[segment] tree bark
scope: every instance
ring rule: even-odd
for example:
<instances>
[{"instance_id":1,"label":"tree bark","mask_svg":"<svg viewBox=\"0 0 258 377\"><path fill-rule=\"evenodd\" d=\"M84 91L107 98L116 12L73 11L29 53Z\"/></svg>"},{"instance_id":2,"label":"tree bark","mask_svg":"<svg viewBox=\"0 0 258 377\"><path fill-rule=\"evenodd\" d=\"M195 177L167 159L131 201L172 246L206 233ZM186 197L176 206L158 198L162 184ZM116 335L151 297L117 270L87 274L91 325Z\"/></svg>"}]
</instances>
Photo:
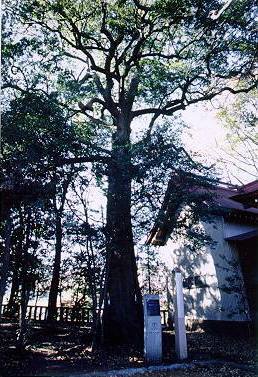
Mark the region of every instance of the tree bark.
<instances>
[{"instance_id":1,"label":"tree bark","mask_svg":"<svg viewBox=\"0 0 258 377\"><path fill-rule=\"evenodd\" d=\"M22 277L21 294L20 303L19 324L19 330L16 343L16 348L20 350L23 350L25 346L26 340L27 330L27 322L26 317L27 309L29 298L30 291L27 282L27 273L25 269L23 270ZM25 254L25 258L27 257Z\"/></svg>"},{"instance_id":2,"label":"tree bark","mask_svg":"<svg viewBox=\"0 0 258 377\"><path fill-rule=\"evenodd\" d=\"M57 314L57 301L59 289L60 281L61 258L63 233L62 230L62 221L64 206L69 185L71 181L73 174L73 168L70 172L66 178L63 182L62 192L60 200L61 200L59 209L57 203L57 194L54 200L55 222L55 253L51 284L49 293L48 304L48 313L47 318L49 322L53 322L56 318ZM57 176L55 174L55 180L57 180Z\"/></svg>"},{"instance_id":3,"label":"tree bark","mask_svg":"<svg viewBox=\"0 0 258 377\"><path fill-rule=\"evenodd\" d=\"M30 245L32 225L31 208L27 208L27 217L23 217L20 211L20 216L21 226L24 232L24 240L21 257L22 257L21 278L21 294L20 301L19 324L19 328L16 343L16 348L21 351L24 350L26 341L27 329L28 331L26 317L27 309L31 288L31 283L29 271L30 270L29 261L29 257L28 253Z\"/></svg>"},{"instance_id":4,"label":"tree bark","mask_svg":"<svg viewBox=\"0 0 258 377\"><path fill-rule=\"evenodd\" d=\"M58 212L56 216L55 232L55 236L56 240L55 245L55 251L54 264L53 268L51 284L49 293L48 306L48 321L52 322L56 319L57 311L57 301L58 293L60 278L61 258L62 246L62 220L61 216Z\"/></svg>"},{"instance_id":5,"label":"tree bark","mask_svg":"<svg viewBox=\"0 0 258 377\"><path fill-rule=\"evenodd\" d=\"M19 306L19 301L18 297L19 295L20 279L22 252L22 242L20 242L20 245L16 246L16 249L14 255L12 278L11 283L11 287L10 296L8 301L7 306L8 315L13 316L17 315L18 314Z\"/></svg>"},{"instance_id":6,"label":"tree bark","mask_svg":"<svg viewBox=\"0 0 258 377\"><path fill-rule=\"evenodd\" d=\"M1 316L3 300L6 289L7 281L9 271L10 257L11 243L12 223L11 214L9 211L6 221L4 232L4 239L5 241L3 254L1 260L0 281L0 318L1 320Z\"/></svg>"},{"instance_id":7,"label":"tree bark","mask_svg":"<svg viewBox=\"0 0 258 377\"><path fill-rule=\"evenodd\" d=\"M92 243L91 239L87 239L86 242L86 249L88 261L88 278L90 293L91 298L92 302L92 333L95 334L97 330L97 311L98 307L97 302L97 293L96 274L95 255L94 255Z\"/></svg>"},{"instance_id":8,"label":"tree bark","mask_svg":"<svg viewBox=\"0 0 258 377\"><path fill-rule=\"evenodd\" d=\"M107 295L105 301L103 319L104 337L105 341L116 343L124 343L135 344L142 341L143 331L143 326L142 299L138 281L136 260L134 250L133 236L131 218L131 172L130 141L128 133L125 137L114 137L113 142L112 156L114 163L109 167L108 182L107 209L107 260L108 264L107 289Z\"/></svg>"}]
</instances>

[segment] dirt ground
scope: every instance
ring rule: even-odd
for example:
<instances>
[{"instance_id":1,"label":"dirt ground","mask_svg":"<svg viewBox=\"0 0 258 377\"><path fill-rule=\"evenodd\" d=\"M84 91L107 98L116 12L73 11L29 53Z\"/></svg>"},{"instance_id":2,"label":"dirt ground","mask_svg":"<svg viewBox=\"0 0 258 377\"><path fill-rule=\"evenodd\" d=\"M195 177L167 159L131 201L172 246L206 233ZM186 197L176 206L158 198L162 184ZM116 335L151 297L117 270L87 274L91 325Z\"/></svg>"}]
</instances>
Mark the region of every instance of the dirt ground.
<instances>
[{"instance_id":1,"label":"dirt ground","mask_svg":"<svg viewBox=\"0 0 258 377\"><path fill-rule=\"evenodd\" d=\"M244 370L232 367L232 366L225 365L218 367L204 367L202 368L198 367L184 370L180 370L165 372L157 372L153 373L137 374L133 377L254 377L256 376L255 372L244 371Z\"/></svg>"},{"instance_id":2,"label":"dirt ground","mask_svg":"<svg viewBox=\"0 0 258 377\"><path fill-rule=\"evenodd\" d=\"M61 376L62 373L73 373L111 370L132 367L140 367L145 366L142 351L133 348L125 347L108 348L92 352L90 348L90 341L86 328L67 327L63 328L59 327L55 330L40 326L31 327L28 336L28 343L24 352L18 354L14 346L17 328L15 324L6 323L0 325L0 377L33 376L47 373ZM192 332L187 334L189 355L189 360L204 360L213 359L227 361L254 367L255 363L255 337L246 338L219 336L202 332ZM191 370L171 372L148 373L137 376L156 377L184 377L189 376L193 377L216 376L255 376L248 372L231 367L227 369L226 364L218 367L208 368L200 368ZM174 334L168 331L163 333L163 364L170 364L176 362L176 357L174 349Z\"/></svg>"}]
</instances>

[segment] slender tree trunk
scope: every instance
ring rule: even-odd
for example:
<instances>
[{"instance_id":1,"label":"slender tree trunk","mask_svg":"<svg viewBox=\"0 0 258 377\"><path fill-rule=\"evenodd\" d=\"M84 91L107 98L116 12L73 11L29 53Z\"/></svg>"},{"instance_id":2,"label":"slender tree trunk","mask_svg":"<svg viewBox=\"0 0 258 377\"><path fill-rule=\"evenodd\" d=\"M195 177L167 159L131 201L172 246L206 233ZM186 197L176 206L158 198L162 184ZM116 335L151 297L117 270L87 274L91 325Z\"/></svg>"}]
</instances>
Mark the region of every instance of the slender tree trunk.
<instances>
[{"instance_id":1,"label":"slender tree trunk","mask_svg":"<svg viewBox=\"0 0 258 377\"><path fill-rule=\"evenodd\" d=\"M107 279L108 271L107 269L109 265L108 260L108 258L105 263L104 269L100 280L100 285L99 300L97 310L97 314L96 323L93 323L92 332L93 332L92 349L93 350L97 349L98 346L104 343L104 325L102 316L102 312L103 304L106 298L107 288Z\"/></svg>"},{"instance_id":2,"label":"slender tree trunk","mask_svg":"<svg viewBox=\"0 0 258 377\"><path fill-rule=\"evenodd\" d=\"M19 325L19 329L16 344L17 349L22 350L25 348L26 337L27 333L27 322L26 317L27 309L31 288L31 284L29 270L30 269L28 255L31 237L31 231L32 223L31 214L31 210L29 207L27 210L28 216L23 218L21 211L21 226L24 231L24 241L22 249L22 256L21 279L21 293L20 302Z\"/></svg>"},{"instance_id":3,"label":"slender tree trunk","mask_svg":"<svg viewBox=\"0 0 258 377\"><path fill-rule=\"evenodd\" d=\"M13 312L14 312L17 305L17 299L19 291L19 271L14 268L12 279L11 289L10 296L8 302L8 311Z\"/></svg>"},{"instance_id":4,"label":"slender tree trunk","mask_svg":"<svg viewBox=\"0 0 258 377\"><path fill-rule=\"evenodd\" d=\"M55 232L55 239L56 237L55 244L55 251L54 264L53 268L51 284L49 293L48 306L48 321L52 321L55 320L57 312L57 302L58 294L60 279L61 257L62 247L62 222L61 215L58 213L56 217Z\"/></svg>"},{"instance_id":5,"label":"slender tree trunk","mask_svg":"<svg viewBox=\"0 0 258 377\"><path fill-rule=\"evenodd\" d=\"M62 305L62 290L60 287L59 292L59 298L60 308Z\"/></svg>"},{"instance_id":6,"label":"slender tree trunk","mask_svg":"<svg viewBox=\"0 0 258 377\"><path fill-rule=\"evenodd\" d=\"M22 243L20 243L20 245L16 248L14 258L13 273L12 271L11 289L10 294L7 306L8 313L12 316L18 313L19 300L18 299L20 283L20 271L21 267L22 247Z\"/></svg>"},{"instance_id":7,"label":"slender tree trunk","mask_svg":"<svg viewBox=\"0 0 258 377\"><path fill-rule=\"evenodd\" d=\"M1 309L3 302L4 295L6 290L7 280L9 271L10 257L11 243L12 223L11 214L10 211L7 217L4 232L4 239L5 241L3 254L1 260L0 281L0 320L1 318L1 314L2 310Z\"/></svg>"},{"instance_id":8,"label":"slender tree trunk","mask_svg":"<svg viewBox=\"0 0 258 377\"><path fill-rule=\"evenodd\" d=\"M49 293L48 304L48 316L47 316L49 323L56 319L57 313L57 301L59 289L60 281L61 258L62 248L62 240L63 236L62 227L62 218L63 214L64 206L69 185L73 176L73 168L67 176L63 183L62 192L60 200L60 204L59 209L57 203L57 194L54 199L55 221L55 253L51 284ZM57 176L55 176L55 180L57 180Z\"/></svg>"},{"instance_id":9,"label":"slender tree trunk","mask_svg":"<svg viewBox=\"0 0 258 377\"><path fill-rule=\"evenodd\" d=\"M23 350L25 346L26 337L27 333L27 321L26 317L27 309L29 298L29 294L30 292L27 283L26 271L23 272L21 291L20 305L19 322L19 332L17 337L16 346L19 350Z\"/></svg>"},{"instance_id":10,"label":"slender tree trunk","mask_svg":"<svg viewBox=\"0 0 258 377\"><path fill-rule=\"evenodd\" d=\"M34 306L36 307L38 302L39 296L39 292L40 291L36 290L36 293Z\"/></svg>"},{"instance_id":11,"label":"slender tree trunk","mask_svg":"<svg viewBox=\"0 0 258 377\"><path fill-rule=\"evenodd\" d=\"M142 299L138 281L136 260L134 252L134 248L131 218L131 174L130 145L129 136L120 140L114 139L113 148L113 157L114 163L109 169L107 207L107 249L109 265L108 267L107 288L107 296L105 301L103 321L104 321L104 337L105 341L117 343L136 343L142 340L143 331L142 320L143 316L142 311Z\"/></svg>"},{"instance_id":12,"label":"slender tree trunk","mask_svg":"<svg viewBox=\"0 0 258 377\"><path fill-rule=\"evenodd\" d=\"M86 244L86 249L88 260L88 279L89 283L90 295L92 300L92 304L93 318L92 332L95 333L96 329L97 317L97 311L98 307L97 302L97 289L96 270L95 257L93 249L93 247L91 239L87 239Z\"/></svg>"},{"instance_id":13,"label":"slender tree trunk","mask_svg":"<svg viewBox=\"0 0 258 377\"><path fill-rule=\"evenodd\" d=\"M16 316L19 311L19 300L20 286L22 283L21 279L22 271L23 250L24 246L24 236L22 228L23 223L21 209L19 212L20 220L20 224L17 241L13 254L13 266L10 296L8 302L7 306L8 314L11 316Z\"/></svg>"}]
</instances>

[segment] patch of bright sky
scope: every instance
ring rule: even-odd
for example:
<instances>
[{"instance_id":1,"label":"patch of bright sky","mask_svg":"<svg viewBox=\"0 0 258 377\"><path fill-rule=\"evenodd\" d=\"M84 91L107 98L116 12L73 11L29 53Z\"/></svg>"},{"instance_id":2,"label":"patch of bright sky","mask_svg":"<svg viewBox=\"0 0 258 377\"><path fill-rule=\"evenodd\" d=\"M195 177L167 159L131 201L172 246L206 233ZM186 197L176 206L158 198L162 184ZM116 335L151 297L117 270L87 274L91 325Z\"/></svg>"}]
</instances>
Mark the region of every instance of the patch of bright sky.
<instances>
[{"instance_id":1,"label":"patch of bright sky","mask_svg":"<svg viewBox=\"0 0 258 377\"><path fill-rule=\"evenodd\" d=\"M186 131L182 136L183 141L190 151L198 152L208 159L209 162L213 162L217 159L218 155L218 144L224 143L226 134L225 129L220 125L216 116L216 111L210 107L206 106L198 106L194 107L190 107L181 114L183 119L189 127L188 132Z\"/></svg>"},{"instance_id":2,"label":"patch of bright sky","mask_svg":"<svg viewBox=\"0 0 258 377\"><path fill-rule=\"evenodd\" d=\"M190 107L182 113L182 118L189 127L188 131L186 130L182 136L183 143L185 144L187 150L200 153L202 162L210 164L216 164L217 171L220 180L230 183L238 185L242 182L247 183L255 179L253 175L245 173L241 170L241 166L236 166L228 161L226 165L224 161L226 156L227 145L226 138L227 130L223 127L222 123L218 118L218 108L209 104L202 104L202 105Z\"/></svg>"}]
</instances>

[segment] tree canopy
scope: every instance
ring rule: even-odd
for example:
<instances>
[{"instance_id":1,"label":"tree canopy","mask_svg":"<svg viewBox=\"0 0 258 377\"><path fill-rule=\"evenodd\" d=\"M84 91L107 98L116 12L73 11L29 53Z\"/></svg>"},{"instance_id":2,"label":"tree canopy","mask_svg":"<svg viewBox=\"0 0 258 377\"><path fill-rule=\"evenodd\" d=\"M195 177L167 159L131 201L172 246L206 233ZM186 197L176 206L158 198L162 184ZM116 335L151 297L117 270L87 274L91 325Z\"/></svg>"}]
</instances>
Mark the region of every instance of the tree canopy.
<instances>
[{"instance_id":1,"label":"tree canopy","mask_svg":"<svg viewBox=\"0 0 258 377\"><path fill-rule=\"evenodd\" d=\"M93 3L81 1L55 1L51 2L43 1L14 1L12 7L6 4L6 8L12 12L12 16L6 17L7 35L14 32L9 29L14 18L18 19L15 41L9 41L4 45L3 54L8 57L6 67L6 80L2 88L11 87L26 90L54 91L65 106L78 111L77 102L82 112L93 122L104 121L114 126L114 120L119 123L132 120L141 115L150 114L156 119L162 115L172 115L175 111L184 109L187 105L210 99L227 89L231 92L243 91L247 88L236 88L240 77L249 77L252 81L256 49L254 1L235 1L214 21L210 15L212 11L221 9L221 1L146 1L142 3L138 1L97 1ZM254 82L246 81L247 85L253 86ZM111 121L107 121L104 115Z\"/></svg>"}]
</instances>

